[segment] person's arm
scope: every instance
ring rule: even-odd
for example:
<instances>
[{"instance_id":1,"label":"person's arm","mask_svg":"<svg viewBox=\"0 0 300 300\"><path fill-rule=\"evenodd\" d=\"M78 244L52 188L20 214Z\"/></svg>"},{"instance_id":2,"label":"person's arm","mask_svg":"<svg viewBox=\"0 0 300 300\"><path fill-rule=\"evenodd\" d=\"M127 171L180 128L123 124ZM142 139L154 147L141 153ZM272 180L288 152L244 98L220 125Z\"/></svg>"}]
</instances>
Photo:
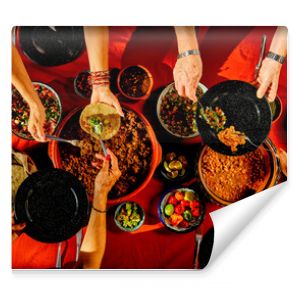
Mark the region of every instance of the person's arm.
<instances>
[{"instance_id":1,"label":"person's arm","mask_svg":"<svg viewBox=\"0 0 300 300\"><path fill-rule=\"evenodd\" d=\"M103 102L114 106L120 115L123 116L122 110L118 100L115 95L111 91L109 85L109 63L108 56L109 38L109 34L108 27L104 26L105 27L84 27L84 33L89 62L92 81L92 90L91 103Z\"/></svg>"},{"instance_id":2,"label":"person's arm","mask_svg":"<svg viewBox=\"0 0 300 300\"><path fill-rule=\"evenodd\" d=\"M257 97L261 98L265 95L270 102L274 101L276 97L278 87L280 72L283 64L271 58L265 57L263 61L257 80L259 87L257 93ZM275 33L270 46L269 52L279 55L286 58L287 50L287 27L278 27Z\"/></svg>"},{"instance_id":3,"label":"person's arm","mask_svg":"<svg viewBox=\"0 0 300 300\"><path fill-rule=\"evenodd\" d=\"M94 197L89 221L84 239L81 247L79 261L83 268L88 269L96 269L100 268L106 245L106 211L107 197L108 193L121 175L118 165L118 161L114 154L108 149L110 160L108 160L101 155L97 155L95 156L103 161L102 169L98 174L95 180L95 184ZM97 163L95 165L97 168Z\"/></svg>"},{"instance_id":4,"label":"person's arm","mask_svg":"<svg viewBox=\"0 0 300 300\"><path fill-rule=\"evenodd\" d=\"M179 55L183 55L192 50L192 54L188 54L188 55L177 59L177 61L173 71L174 79L175 83L175 87L178 92L180 96L187 97L193 101L197 101L196 94L197 85L202 75L202 61L200 55L197 38L194 27L186 26L179 26L175 28L176 38L177 36L178 51Z\"/></svg>"},{"instance_id":5,"label":"person's arm","mask_svg":"<svg viewBox=\"0 0 300 300\"><path fill-rule=\"evenodd\" d=\"M46 118L45 115L45 110L37 94L34 89L31 81L24 65L16 47L12 44L12 83L22 96L29 106L30 110L30 114L28 124L28 129L31 134L36 140L45 142L44 130L43 126Z\"/></svg>"}]
</instances>

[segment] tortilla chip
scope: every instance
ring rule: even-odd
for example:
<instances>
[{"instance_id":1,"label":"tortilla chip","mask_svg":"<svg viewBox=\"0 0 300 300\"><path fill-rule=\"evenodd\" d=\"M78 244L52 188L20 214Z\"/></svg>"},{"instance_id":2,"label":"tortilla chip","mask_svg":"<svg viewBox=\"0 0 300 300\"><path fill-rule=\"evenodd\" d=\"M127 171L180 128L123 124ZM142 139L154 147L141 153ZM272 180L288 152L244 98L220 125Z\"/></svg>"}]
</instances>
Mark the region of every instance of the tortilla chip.
<instances>
[{"instance_id":1,"label":"tortilla chip","mask_svg":"<svg viewBox=\"0 0 300 300\"><path fill-rule=\"evenodd\" d=\"M97 139L107 140L113 137L118 131L120 127L121 121L120 116L117 112L115 108L107 104L103 103L97 103L95 104L90 104L85 107L82 112L80 116L80 120L79 120L81 128L86 132L92 136ZM92 120L95 120L101 124L98 125L91 125Z\"/></svg>"}]
</instances>

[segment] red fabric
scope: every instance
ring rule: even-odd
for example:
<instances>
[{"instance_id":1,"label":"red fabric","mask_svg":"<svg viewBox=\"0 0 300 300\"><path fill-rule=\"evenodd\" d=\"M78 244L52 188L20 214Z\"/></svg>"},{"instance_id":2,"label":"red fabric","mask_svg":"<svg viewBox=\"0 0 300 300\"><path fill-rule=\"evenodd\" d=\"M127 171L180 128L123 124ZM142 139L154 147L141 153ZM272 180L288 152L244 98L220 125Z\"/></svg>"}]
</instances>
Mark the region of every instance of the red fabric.
<instances>
[{"instance_id":1,"label":"red fabric","mask_svg":"<svg viewBox=\"0 0 300 300\"><path fill-rule=\"evenodd\" d=\"M185 269L192 268L195 243L195 233L179 234L170 231L163 227L152 231L134 234L122 232L116 227L113 221L113 217L109 212L107 226L107 245L103 261L102 268L172 268ZM177 48L174 30L170 27L166 28L156 27L144 29L137 27L117 27L110 29L110 68L120 68L133 64L141 64L148 68L154 77L154 90L164 86L173 81L172 69L176 61ZM201 81L209 87L227 78L241 76L241 69L243 74L251 74L258 58L248 49L257 49L259 45L252 46L254 37L260 45L261 28L246 27L242 28L228 27L201 27L197 34L204 64L204 73ZM86 51L77 60L65 65L56 67L44 67L33 64L26 56L22 57L32 80L47 83L57 91L62 101L64 115L77 106L88 103L88 101L76 95L73 88L73 80L78 73L89 68ZM50 268L55 266L57 245L38 243L24 234L13 243L13 268ZM157 214L157 206L160 196L165 189L164 183L154 176L147 187L132 199L141 204L146 213L146 224L157 224L159 220ZM284 109L281 118L272 128L270 136L276 145L286 149L286 133L284 125L286 117L286 63L280 78L279 94L282 100ZM63 267L70 267L75 256L75 248L74 237L63 245L67 255L63 261ZM211 220L208 213L220 207L207 202L205 219L201 227L205 233L212 225ZM131 107L139 111L143 112L145 101L126 103ZM22 150L20 140L13 135L13 147ZM273 33L273 28L266 28L262 30L271 37ZM185 142L190 144L199 143L200 137ZM37 143L33 142L26 145L25 150L31 149ZM238 68L242 63L243 69ZM246 46L247 51L241 49ZM231 64L236 67L231 68Z\"/></svg>"}]
</instances>

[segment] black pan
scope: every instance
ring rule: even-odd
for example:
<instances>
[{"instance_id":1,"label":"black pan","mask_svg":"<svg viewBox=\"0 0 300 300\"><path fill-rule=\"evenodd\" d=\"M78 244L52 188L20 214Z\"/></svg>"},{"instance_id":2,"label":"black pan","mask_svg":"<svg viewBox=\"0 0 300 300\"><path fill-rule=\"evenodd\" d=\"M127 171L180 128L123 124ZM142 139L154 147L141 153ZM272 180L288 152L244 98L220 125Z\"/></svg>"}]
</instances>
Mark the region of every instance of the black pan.
<instances>
[{"instance_id":1,"label":"black pan","mask_svg":"<svg viewBox=\"0 0 300 300\"><path fill-rule=\"evenodd\" d=\"M205 144L206 144L214 150L225 155L242 155L256 149L267 137L271 129L272 117L270 106L266 98L260 99L256 98L256 88L250 84L242 81L234 80L219 83L208 90L201 99L201 105L198 101L197 118L197 124L199 132ZM226 128L232 125L236 128L235 129L244 133L251 140L252 144L248 141L243 145L239 145L236 152L232 152L230 148L219 141L216 131L209 126L200 116L200 109L202 106L215 108L217 106L222 109L226 116L227 120L224 127Z\"/></svg>"},{"instance_id":2,"label":"black pan","mask_svg":"<svg viewBox=\"0 0 300 300\"><path fill-rule=\"evenodd\" d=\"M64 26L21 26L19 29L19 39L20 47L25 54L31 60L37 64L45 66L56 66L68 63L79 57L83 50L85 45L84 40L83 29L82 27Z\"/></svg>"},{"instance_id":3,"label":"black pan","mask_svg":"<svg viewBox=\"0 0 300 300\"><path fill-rule=\"evenodd\" d=\"M68 239L78 232L81 228L87 224L89 211L89 207L87 195L84 188L77 178L65 171L58 169L52 169L45 171L40 171L32 174L22 183L17 192L15 203L15 217L17 223L25 222L26 226L24 232L32 238L41 242L50 243L60 242Z\"/></svg>"}]
</instances>

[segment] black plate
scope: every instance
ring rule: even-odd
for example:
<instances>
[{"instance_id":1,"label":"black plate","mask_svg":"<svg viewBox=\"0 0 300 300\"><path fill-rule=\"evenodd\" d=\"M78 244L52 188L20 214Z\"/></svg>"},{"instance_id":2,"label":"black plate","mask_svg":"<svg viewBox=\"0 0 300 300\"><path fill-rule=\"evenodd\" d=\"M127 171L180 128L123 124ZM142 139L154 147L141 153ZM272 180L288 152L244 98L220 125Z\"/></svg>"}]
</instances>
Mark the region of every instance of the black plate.
<instances>
[{"instance_id":1,"label":"black plate","mask_svg":"<svg viewBox=\"0 0 300 300\"><path fill-rule=\"evenodd\" d=\"M218 106L223 110L227 118L225 128L233 125L235 129L244 133L257 146L261 145L268 135L271 128L272 118L271 110L268 101L264 98L259 100L256 96L256 88L250 84L242 81L233 80L231 81L225 81L218 84L209 89L203 96L201 100L203 107L210 107L214 108ZM230 148L219 141L216 131L211 128L200 116L200 109L201 107L198 101L197 118L197 124L199 132L205 144L209 145L213 150L226 155L241 155L247 153L256 149L256 148L247 141L245 145L238 146L238 150L236 152L232 152Z\"/></svg>"},{"instance_id":2,"label":"black plate","mask_svg":"<svg viewBox=\"0 0 300 300\"><path fill-rule=\"evenodd\" d=\"M40 65L47 66L56 66L68 63L79 57L83 50L85 45L84 40L83 29L82 27L62 26L56 26L52 27L48 26L23 26L19 28L19 39L20 47L26 56L28 56L30 60Z\"/></svg>"},{"instance_id":3,"label":"black plate","mask_svg":"<svg viewBox=\"0 0 300 300\"><path fill-rule=\"evenodd\" d=\"M17 192L15 204L15 216L17 223L22 222L26 222L26 226L24 232L34 239L42 242L53 243L64 241L71 237L83 227L87 224L89 209L88 199L85 190L80 182L71 174L65 171L58 169L49 169L51 170L37 172L32 174L22 183Z\"/></svg>"}]
</instances>

